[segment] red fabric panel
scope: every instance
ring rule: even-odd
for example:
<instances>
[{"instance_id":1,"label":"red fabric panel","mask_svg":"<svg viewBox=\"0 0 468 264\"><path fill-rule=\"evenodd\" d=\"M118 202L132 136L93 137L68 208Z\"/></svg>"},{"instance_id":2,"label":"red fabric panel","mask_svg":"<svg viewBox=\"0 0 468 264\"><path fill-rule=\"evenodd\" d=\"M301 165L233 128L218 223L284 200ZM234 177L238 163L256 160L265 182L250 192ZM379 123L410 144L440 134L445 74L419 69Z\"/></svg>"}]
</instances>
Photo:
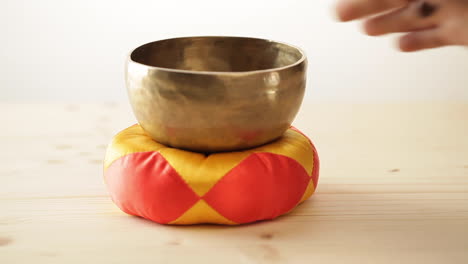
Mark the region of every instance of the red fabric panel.
<instances>
[{"instance_id":1,"label":"red fabric panel","mask_svg":"<svg viewBox=\"0 0 468 264\"><path fill-rule=\"evenodd\" d=\"M293 209L300 200L305 191L310 178L304 168L297 162L291 158L270 153L256 153L251 155L234 168L213 187L203 198L204 200L222 215L231 220L238 223L246 223L266 219L272 219Z\"/></svg>"},{"instance_id":2,"label":"red fabric panel","mask_svg":"<svg viewBox=\"0 0 468 264\"><path fill-rule=\"evenodd\" d=\"M157 152L142 152L129 154L115 161L105 172L105 178L113 201L125 212L132 215L137 215L161 223L168 223L176 219L192 206L200 199L161 155Z\"/></svg>"}]
</instances>

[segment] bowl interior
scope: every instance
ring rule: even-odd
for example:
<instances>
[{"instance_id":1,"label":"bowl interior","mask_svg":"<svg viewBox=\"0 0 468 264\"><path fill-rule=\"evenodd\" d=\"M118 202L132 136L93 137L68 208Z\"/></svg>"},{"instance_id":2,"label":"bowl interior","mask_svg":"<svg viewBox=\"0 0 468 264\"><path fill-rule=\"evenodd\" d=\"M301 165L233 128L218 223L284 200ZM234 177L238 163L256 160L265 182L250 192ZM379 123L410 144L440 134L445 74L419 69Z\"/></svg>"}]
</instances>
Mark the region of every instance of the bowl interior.
<instances>
[{"instance_id":1,"label":"bowl interior","mask_svg":"<svg viewBox=\"0 0 468 264\"><path fill-rule=\"evenodd\" d=\"M261 39L234 37L189 37L187 38L180 38L158 41L146 44L135 49L130 56L133 61L146 65L161 68L192 71L217 72L241 72L263 70L279 68L291 65L303 59L304 55L299 49L285 44Z\"/></svg>"}]
</instances>

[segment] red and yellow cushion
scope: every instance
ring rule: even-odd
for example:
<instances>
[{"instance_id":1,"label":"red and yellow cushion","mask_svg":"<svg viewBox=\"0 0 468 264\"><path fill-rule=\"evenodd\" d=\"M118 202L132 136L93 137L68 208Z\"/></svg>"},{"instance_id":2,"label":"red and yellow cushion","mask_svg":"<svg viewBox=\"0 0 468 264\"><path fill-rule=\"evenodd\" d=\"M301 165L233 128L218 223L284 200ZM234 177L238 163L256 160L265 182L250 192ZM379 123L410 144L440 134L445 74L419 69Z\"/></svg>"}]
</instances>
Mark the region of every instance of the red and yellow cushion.
<instances>
[{"instance_id":1,"label":"red and yellow cushion","mask_svg":"<svg viewBox=\"0 0 468 264\"><path fill-rule=\"evenodd\" d=\"M318 181L319 162L316 150L311 141L297 129L291 128L277 141L252 149L236 152L218 153L207 155L168 147L152 140L138 124L124 130L115 136L107 150L104 167L104 177L111 196L116 205L128 214L139 216L159 223L182 225L208 223L234 225L275 218L290 211L313 194Z\"/></svg>"}]
</instances>

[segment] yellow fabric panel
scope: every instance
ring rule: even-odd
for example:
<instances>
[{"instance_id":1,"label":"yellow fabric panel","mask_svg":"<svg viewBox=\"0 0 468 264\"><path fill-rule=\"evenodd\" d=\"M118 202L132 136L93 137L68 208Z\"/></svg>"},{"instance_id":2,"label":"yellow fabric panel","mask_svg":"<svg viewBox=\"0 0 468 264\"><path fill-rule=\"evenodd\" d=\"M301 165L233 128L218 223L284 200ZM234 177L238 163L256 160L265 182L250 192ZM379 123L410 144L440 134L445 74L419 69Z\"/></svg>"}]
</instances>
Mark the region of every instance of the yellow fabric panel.
<instances>
[{"instance_id":1,"label":"yellow fabric panel","mask_svg":"<svg viewBox=\"0 0 468 264\"><path fill-rule=\"evenodd\" d=\"M310 181L304 193L302 199L301 197L300 203L306 200L314 193L315 189L314 183L312 179L310 179Z\"/></svg>"},{"instance_id":2,"label":"yellow fabric panel","mask_svg":"<svg viewBox=\"0 0 468 264\"><path fill-rule=\"evenodd\" d=\"M219 153L207 156L201 154L170 148L166 148L159 151L166 160L200 197L207 193L213 186L233 168L239 164L239 163L251 153L246 152L241 152Z\"/></svg>"},{"instance_id":3,"label":"yellow fabric panel","mask_svg":"<svg viewBox=\"0 0 468 264\"><path fill-rule=\"evenodd\" d=\"M132 153L154 151L158 151L167 147L163 145L158 143L150 138L139 125L134 125L122 131L115 136L114 137L107 150L106 155L104 162L104 169L106 169L116 160L124 156Z\"/></svg>"},{"instance_id":4,"label":"yellow fabric panel","mask_svg":"<svg viewBox=\"0 0 468 264\"><path fill-rule=\"evenodd\" d=\"M184 214L174 221L173 221L168 224L179 225L185 225L197 223L214 223L228 225L239 225L234 222L227 219L221 215L211 207L203 200L200 200L192 207L184 213Z\"/></svg>"}]
</instances>

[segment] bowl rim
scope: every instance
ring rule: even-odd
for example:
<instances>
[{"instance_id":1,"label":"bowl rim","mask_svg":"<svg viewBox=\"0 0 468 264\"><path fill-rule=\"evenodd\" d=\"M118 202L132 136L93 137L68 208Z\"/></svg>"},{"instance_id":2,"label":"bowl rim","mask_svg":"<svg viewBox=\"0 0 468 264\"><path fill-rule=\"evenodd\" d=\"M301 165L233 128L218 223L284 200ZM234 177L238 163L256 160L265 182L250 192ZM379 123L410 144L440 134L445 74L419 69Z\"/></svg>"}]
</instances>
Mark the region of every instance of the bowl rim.
<instances>
[{"instance_id":1,"label":"bowl rim","mask_svg":"<svg viewBox=\"0 0 468 264\"><path fill-rule=\"evenodd\" d=\"M200 36L192 36L176 37L164 39L160 39L155 41L148 42L144 44L140 45L129 52L127 56L127 64L130 62L139 65L155 70L159 70L169 72L190 74L209 75L230 75L230 76L255 74L268 73L280 71L288 69L293 68L303 63L307 62L307 56L304 50L298 47L285 42L277 41L269 39L252 37L234 36L210 35L202 35ZM260 70L244 71L202 71L188 70L178 69L163 67L148 65L143 63L138 62L132 59L132 54L138 49L143 46L154 43L162 41L174 40L181 39L189 39L192 38L233 38L242 39L259 40L263 41L276 43L287 46L291 48L295 49L301 54L301 58L295 62L291 64L285 66L265 69Z\"/></svg>"}]
</instances>

